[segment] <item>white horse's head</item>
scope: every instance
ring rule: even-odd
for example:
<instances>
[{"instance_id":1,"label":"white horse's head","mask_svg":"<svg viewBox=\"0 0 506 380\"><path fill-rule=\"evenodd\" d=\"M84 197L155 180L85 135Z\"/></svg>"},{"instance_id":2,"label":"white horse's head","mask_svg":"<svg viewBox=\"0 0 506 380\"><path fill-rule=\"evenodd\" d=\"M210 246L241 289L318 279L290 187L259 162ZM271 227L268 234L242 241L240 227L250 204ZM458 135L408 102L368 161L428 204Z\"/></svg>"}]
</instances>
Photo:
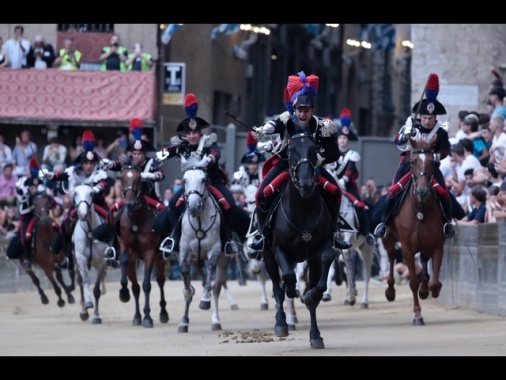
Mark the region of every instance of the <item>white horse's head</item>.
<instances>
[{"instance_id":1,"label":"white horse's head","mask_svg":"<svg viewBox=\"0 0 506 380\"><path fill-rule=\"evenodd\" d=\"M185 198L187 210L193 218L201 214L204 208L205 199L207 195L207 178L206 163L204 163L204 159L192 158L186 159L182 157L183 180L183 184L185 191Z\"/></svg>"},{"instance_id":2,"label":"white horse's head","mask_svg":"<svg viewBox=\"0 0 506 380\"><path fill-rule=\"evenodd\" d=\"M247 207L248 213L252 216L256 206L256 193L258 189L258 187L254 185L250 184L248 185L247 185L244 192L245 196L245 200Z\"/></svg>"},{"instance_id":3,"label":"white horse's head","mask_svg":"<svg viewBox=\"0 0 506 380\"><path fill-rule=\"evenodd\" d=\"M87 217L90 210L92 206L93 190L91 186L86 184L80 184L75 187L74 190L73 202L76 208L79 220L83 220Z\"/></svg>"}]
</instances>

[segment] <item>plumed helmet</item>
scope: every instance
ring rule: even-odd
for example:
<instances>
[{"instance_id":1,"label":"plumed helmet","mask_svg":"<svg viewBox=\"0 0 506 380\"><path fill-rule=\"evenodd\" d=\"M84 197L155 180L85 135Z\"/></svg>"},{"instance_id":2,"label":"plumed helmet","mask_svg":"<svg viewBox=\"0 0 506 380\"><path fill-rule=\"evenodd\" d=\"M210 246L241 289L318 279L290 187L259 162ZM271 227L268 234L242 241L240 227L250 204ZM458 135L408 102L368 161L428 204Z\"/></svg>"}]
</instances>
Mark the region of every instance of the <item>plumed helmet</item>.
<instances>
[{"instance_id":1,"label":"plumed helmet","mask_svg":"<svg viewBox=\"0 0 506 380\"><path fill-rule=\"evenodd\" d=\"M142 121L138 118L131 118L130 125L129 129L134 139L134 143L132 145L132 151L140 151L144 153L157 150L149 142L142 139L142 135L143 127Z\"/></svg>"},{"instance_id":2,"label":"plumed helmet","mask_svg":"<svg viewBox=\"0 0 506 380\"><path fill-rule=\"evenodd\" d=\"M341 125L346 127L350 127L352 120L352 114L350 109L348 108L343 108L343 109L340 114L340 121Z\"/></svg>"},{"instance_id":3,"label":"plumed helmet","mask_svg":"<svg viewBox=\"0 0 506 380\"><path fill-rule=\"evenodd\" d=\"M187 117L177 126L176 132L182 132L187 133L191 131L201 130L208 127L210 124L202 118L197 117L198 105L198 101L194 93L188 93L185 98L184 107Z\"/></svg>"},{"instance_id":4,"label":"plumed helmet","mask_svg":"<svg viewBox=\"0 0 506 380\"><path fill-rule=\"evenodd\" d=\"M317 93L319 82L319 78L315 75L306 76L303 70L296 75L289 75L288 82L284 96L284 101L288 111L292 113L294 109L304 106L314 108L314 99ZM291 106L287 106L287 99L291 101Z\"/></svg>"},{"instance_id":5,"label":"plumed helmet","mask_svg":"<svg viewBox=\"0 0 506 380\"><path fill-rule=\"evenodd\" d=\"M93 132L87 129L82 135L81 144L84 150L75 160L74 164L78 167L82 164L87 161L97 162L101 159L99 155L94 151L95 147L95 138Z\"/></svg>"},{"instance_id":6,"label":"plumed helmet","mask_svg":"<svg viewBox=\"0 0 506 380\"><path fill-rule=\"evenodd\" d=\"M439 79L437 74L431 73L428 79L425 92L425 98L418 102L413 106L412 112L416 114L423 115L443 115L447 113L445 107L437 100L437 96L439 92Z\"/></svg>"},{"instance_id":7,"label":"plumed helmet","mask_svg":"<svg viewBox=\"0 0 506 380\"><path fill-rule=\"evenodd\" d=\"M39 170L39 166L37 161L35 158L31 158L29 162L29 169L31 177L36 178L38 177Z\"/></svg>"},{"instance_id":8,"label":"plumed helmet","mask_svg":"<svg viewBox=\"0 0 506 380\"><path fill-rule=\"evenodd\" d=\"M336 135L337 137L342 136L347 136L350 141L358 141L358 136L347 126L338 126L337 128Z\"/></svg>"}]
</instances>

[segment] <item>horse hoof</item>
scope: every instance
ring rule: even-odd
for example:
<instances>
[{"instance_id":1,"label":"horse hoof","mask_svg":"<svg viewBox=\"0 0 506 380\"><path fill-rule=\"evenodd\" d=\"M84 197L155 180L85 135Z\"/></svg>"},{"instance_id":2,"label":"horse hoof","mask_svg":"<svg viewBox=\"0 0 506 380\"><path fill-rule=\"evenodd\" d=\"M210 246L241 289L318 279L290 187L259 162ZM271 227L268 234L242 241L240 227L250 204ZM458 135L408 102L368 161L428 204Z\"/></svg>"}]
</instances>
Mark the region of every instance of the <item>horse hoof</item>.
<instances>
[{"instance_id":1,"label":"horse hoof","mask_svg":"<svg viewBox=\"0 0 506 380\"><path fill-rule=\"evenodd\" d=\"M299 323L298 318L296 315L293 319L295 324L298 324Z\"/></svg>"},{"instance_id":2,"label":"horse hoof","mask_svg":"<svg viewBox=\"0 0 506 380\"><path fill-rule=\"evenodd\" d=\"M143 321L142 326L146 328L153 328L153 322L151 318L145 318Z\"/></svg>"},{"instance_id":3,"label":"horse hoof","mask_svg":"<svg viewBox=\"0 0 506 380\"><path fill-rule=\"evenodd\" d=\"M168 323L169 319L169 316L167 312L163 313L160 313L160 318L159 316L160 323Z\"/></svg>"},{"instance_id":4,"label":"horse hoof","mask_svg":"<svg viewBox=\"0 0 506 380\"><path fill-rule=\"evenodd\" d=\"M220 323L213 323L211 327L211 330L214 331L221 331L222 329L222 327Z\"/></svg>"},{"instance_id":5,"label":"horse hoof","mask_svg":"<svg viewBox=\"0 0 506 380\"><path fill-rule=\"evenodd\" d=\"M268 304L261 304L260 306L260 310L268 310Z\"/></svg>"},{"instance_id":6,"label":"horse hoof","mask_svg":"<svg viewBox=\"0 0 506 380\"><path fill-rule=\"evenodd\" d=\"M211 302L209 301L200 301L199 306L200 309L203 310L209 310L211 306Z\"/></svg>"},{"instance_id":7,"label":"horse hoof","mask_svg":"<svg viewBox=\"0 0 506 380\"><path fill-rule=\"evenodd\" d=\"M134 318L132 321L132 326L139 326L141 325L141 321L140 318Z\"/></svg>"},{"instance_id":8,"label":"horse hoof","mask_svg":"<svg viewBox=\"0 0 506 380\"><path fill-rule=\"evenodd\" d=\"M70 293L67 298L68 298L68 302L69 304L73 304L75 303L75 299Z\"/></svg>"},{"instance_id":9,"label":"horse hoof","mask_svg":"<svg viewBox=\"0 0 506 380\"><path fill-rule=\"evenodd\" d=\"M296 331L296 325L294 324L288 324L288 330L291 331Z\"/></svg>"},{"instance_id":10,"label":"horse hoof","mask_svg":"<svg viewBox=\"0 0 506 380\"><path fill-rule=\"evenodd\" d=\"M80 316L81 321L87 321L89 317L89 314L86 312L82 312L81 311Z\"/></svg>"},{"instance_id":11,"label":"horse hoof","mask_svg":"<svg viewBox=\"0 0 506 380\"><path fill-rule=\"evenodd\" d=\"M275 326L275 333L276 337L285 337L289 335L289 330L288 325L284 326Z\"/></svg>"},{"instance_id":12,"label":"horse hoof","mask_svg":"<svg viewBox=\"0 0 506 380\"><path fill-rule=\"evenodd\" d=\"M129 291L128 289L120 289L119 294L119 298L121 302L125 303L129 301L130 300L130 296Z\"/></svg>"},{"instance_id":13,"label":"horse hoof","mask_svg":"<svg viewBox=\"0 0 506 380\"><path fill-rule=\"evenodd\" d=\"M428 298L429 292L427 291L423 291L419 290L419 295L420 299L424 300Z\"/></svg>"},{"instance_id":14,"label":"horse hoof","mask_svg":"<svg viewBox=\"0 0 506 380\"><path fill-rule=\"evenodd\" d=\"M368 309L369 307L368 303L362 303L361 306L362 309Z\"/></svg>"},{"instance_id":15,"label":"horse hoof","mask_svg":"<svg viewBox=\"0 0 506 380\"><path fill-rule=\"evenodd\" d=\"M230 305L232 311L233 310L239 310L239 308L237 304L232 304L234 305Z\"/></svg>"},{"instance_id":16,"label":"horse hoof","mask_svg":"<svg viewBox=\"0 0 506 380\"><path fill-rule=\"evenodd\" d=\"M92 319L92 324L102 324L102 319L98 317L96 317Z\"/></svg>"},{"instance_id":17,"label":"horse hoof","mask_svg":"<svg viewBox=\"0 0 506 380\"><path fill-rule=\"evenodd\" d=\"M58 300L57 303L58 307L64 307L65 305L65 301L62 299Z\"/></svg>"},{"instance_id":18,"label":"horse hoof","mask_svg":"<svg viewBox=\"0 0 506 380\"><path fill-rule=\"evenodd\" d=\"M41 300L42 304L47 305L49 302L49 298L48 300L47 296L43 295L42 297L41 295Z\"/></svg>"},{"instance_id":19,"label":"horse hoof","mask_svg":"<svg viewBox=\"0 0 506 380\"><path fill-rule=\"evenodd\" d=\"M325 347L324 343L322 338L319 338L315 339L310 339L310 347L314 349L324 349Z\"/></svg>"},{"instance_id":20,"label":"horse hoof","mask_svg":"<svg viewBox=\"0 0 506 380\"><path fill-rule=\"evenodd\" d=\"M393 302L395 299L395 291L394 291L390 293L387 288L387 290L385 292L386 299L390 302Z\"/></svg>"},{"instance_id":21,"label":"horse hoof","mask_svg":"<svg viewBox=\"0 0 506 380\"><path fill-rule=\"evenodd\" d=\"M425 325L424 321L422 317L415 317L412 322L413 326L421 326Z\"/></svg>"},{"instance_id":22,"label":"horse hoof","mask_svg":"<svg viewBox=\"0 0 506 380\"><path fill-rule=\"evenodd\" d=\"M331 300L331 295L329 294L324 294L322 300L322 301L327 302Z\"/></svg>"},{"instance_id":23,"label":"horse hoof","mask_svg":"<svg viewBox=\"0 0 506 380\"><path fill-rule=\"evenodd\" d=\"M188 326L186 325L181 325L183 326L179 326L178 329L178 333L188 333Z\"/></svg>"}]
</instances>

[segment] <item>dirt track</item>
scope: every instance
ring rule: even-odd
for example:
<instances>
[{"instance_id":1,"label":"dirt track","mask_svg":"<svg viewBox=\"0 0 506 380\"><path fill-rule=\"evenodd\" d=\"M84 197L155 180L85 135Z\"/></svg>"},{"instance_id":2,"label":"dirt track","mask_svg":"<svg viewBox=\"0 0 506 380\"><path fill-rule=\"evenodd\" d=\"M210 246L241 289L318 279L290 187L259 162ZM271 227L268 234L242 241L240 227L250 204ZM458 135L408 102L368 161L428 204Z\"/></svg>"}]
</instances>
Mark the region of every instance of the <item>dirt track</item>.
<instances>
[{"instance_id":1,"label":"dirt track","mask_svg":"<svg viewBox=\"0 0 506 380\"><path fill-rule=\"evenodd\" d=\"M261 311L259 283L250 280L245 287L232 280L229 285L240 310L231 310L224 293L220 298L220 314L223 330L219 332L211 331L211 312L198 309L200 294L199 283L194 284L197 292L190 309L190 325L188 334L177 333L178 323L183 310L182 281L168 281L165 286L170 320L166 325L158 321L158 286L153 281L152 304L153 329L133 326L134 302L122 303L118 298L119 282L107 283L107 294L101 298L102 325L92 325L90 321L82 322L79 317L78 292L74 293L76 304L67 304L62 308L56 307L56 297L51 289L46 291L51 303L43 306L36 291L0 294L0 356L205 356L295 356L300 355L331 356L445 356L506 355L506 317L483 314L476 311L439 306L430 298L422 302L422 312L426 325L417 327L411 325L413 315L411 295L408 285L397 285L397 299L391 303L386 301L384 294L385 284L371 283L369 309L361 309L358 304L352 307L343 305L344 287L335 287L331 302L321 303L317 310L319 326L326 348L320 351L309 348L309 314L300 301L296 300L299 323L287 338L275 338L274 333L274 304L272 298L268 311Z\"/></svg>"}]
</instances>

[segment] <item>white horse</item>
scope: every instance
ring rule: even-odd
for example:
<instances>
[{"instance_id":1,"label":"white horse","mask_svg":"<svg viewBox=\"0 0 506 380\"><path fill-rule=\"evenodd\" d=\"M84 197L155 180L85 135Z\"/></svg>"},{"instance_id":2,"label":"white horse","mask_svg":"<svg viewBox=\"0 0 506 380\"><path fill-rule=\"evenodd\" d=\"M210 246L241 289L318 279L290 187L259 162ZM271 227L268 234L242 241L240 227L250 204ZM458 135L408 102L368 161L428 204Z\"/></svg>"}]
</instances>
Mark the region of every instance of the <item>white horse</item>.
<instances>
[{"instance_id":1,"label":"white horse","mask_svg":"<svg viewBox=\"0 0 506 380\"><path fill-rule=\"evenodd\" d=\"M355 281L355 274L352 269L351 260L351 254L350 250L355 250L359 255L363 263L363 270L364 292L362 296L361 308L369 308L368 290L373 259L373 245L367 244L365 236L356 232L343 231L344 239L351 242L354 246L349 250L342 250L342 256L344 260L346 269L346 296L344 302L345 305L355 305L357 292ZM358 220L355 208L349 198L343 194L340 210L340 215L354 228L358 231ZM323 301L329 301L331 298L333 280L335 269L333 264L330 269L327 281L327 290L323 296ZM338 260L342 260L340 256Z\"/></svg>"},{"instance_id":2,"label":"white horse","mask_svg":"<svg viewBox=\"0 0 506 380\"><path fill-rule=\"evenodd\" d=\"M207 187L208 179L206 169L207 165L206 156L200 160L195 157L185 158L181 155L181 166L183 174L183 180L185 203L186 208L182 218L180 249L178 256L179 266L184 285L183 291L185 302L185 308L178 327L178 332L184 333L188 332L189 322L189 308L196 290L191 284L190 268L192 259L202 260L206 261L206 276L204 280L204 292L200 300L199 308L203 310L209 310L211 306L211 294L213 299L213 308L211 330L216 331L222 329L218 311L219 297L224 279L227 275L228 257L223 253L220 235L221 224L223 219L220 208Z\"/></svg>"},{"instance_id":3,"label":"white horse","mask_svg":"<svg viewBox=\"0 0 506 380\"><path fill-rule=\"evenodd\" d=\"M105 293L104 281L108 270L108 266L104 254L107 247L106 243L98 241L92 237L92 231L98 226L104 223L103 219L96 211L92 202L93 195L93 191L91 186L87 184L78 184L73 191L73 203L76 207L78 219L72 235L73 254L78 268L77 274L77 278L81 294L81 309L80 314L81 320L85 321L89 318L88 309L94 308L92 324L101 324L102 322L99 312L99 300L101 295ZM92 301L90 291L90 269L95 267L96 273L96 277L93 290L95 305Z\"/></svg>"}]
</instances>

